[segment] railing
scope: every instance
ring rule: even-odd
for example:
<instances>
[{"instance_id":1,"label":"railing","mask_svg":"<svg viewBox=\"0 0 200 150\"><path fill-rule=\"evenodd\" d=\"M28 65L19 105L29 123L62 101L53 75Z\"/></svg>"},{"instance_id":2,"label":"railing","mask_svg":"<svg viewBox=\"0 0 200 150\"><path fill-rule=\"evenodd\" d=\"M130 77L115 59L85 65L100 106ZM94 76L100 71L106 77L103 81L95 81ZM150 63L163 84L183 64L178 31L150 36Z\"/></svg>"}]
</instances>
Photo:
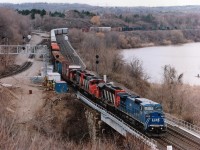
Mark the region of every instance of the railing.
<instances>
[{"instance_id":1,"label":"railing","mask_svg":"<svg viewBox=\"0 0 200 150\"><path fill-rule=\"evenodd\" d=\"M73 51L74 55L78 57L79 61L79 63L80 61L82 65L82 69L86 69L86 66L82 59L80 57L71 45L69 41L67 41L68 44L72 51Z\"/></svg>"},{"instance_id":2,"label":"railing","mask_svg":"<svg viewBox=\"0 0 200 150\"><path fill-rule=\"evenodd\" d=\"M47 32L39 29L37 30L32 30L32 33L45 33Z\"/></svg>"},{"instance_id":3,"label":"railing","mask_svg":"<svg viewBox=\"0 0 200 150\"><path fill-rule=\"evenodd\" d=\"M200 127L199 127L195 125L185 121L177 118L173 116L172 116L169 114L165 114L167 123L173 126L176 125L174 126L179 126L180 128L180 126L185 128L190 131L194 132L200 136Z\"/></svg>"},{"instance_id":4,"label":"railing","mask_svg":"<svg viewBox=\"0 0 200 150\"><path fill-rule=\"evenodd\" d=\"M47 53L47 49L48 50L46 45L38 45L34 46L26 45L0 45L0 54L45 54Z\"/></svg>"}]
</instances>

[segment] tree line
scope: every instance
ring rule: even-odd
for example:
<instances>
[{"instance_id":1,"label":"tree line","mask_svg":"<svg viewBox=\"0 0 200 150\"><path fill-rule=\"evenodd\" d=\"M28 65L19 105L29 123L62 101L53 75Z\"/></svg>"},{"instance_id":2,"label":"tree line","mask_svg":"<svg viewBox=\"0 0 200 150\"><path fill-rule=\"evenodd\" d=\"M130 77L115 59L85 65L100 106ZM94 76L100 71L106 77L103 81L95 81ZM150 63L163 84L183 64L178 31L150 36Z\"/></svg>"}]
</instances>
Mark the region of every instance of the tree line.
<instances>
[{"instance_id":1,"label":"tree line","mask_svg":"<svg viewBox=\"0 0 200 150\"><path fill-rule=\"evenodd\" d=\"M115 15L115 18L117 18L124 21L128 27L130 27L141 30L167 30L186 29L195 29L199 28L200 24L199 19L200 19L200 15L198 13L188 12L181 13L179 12L175 13L173 12L162 13L164 12L148 13L142 13L142 12L137 14L129 13L123 13L119 15Z\"/></svg>"},{"instance_id":2,"label":"tree line","mask_svg":"<svg viewBox=\"0 0 200 150\"><path fill-rule=\"evenodd\" d=\"M20 15L16 11L9 9L4 8L0 8L0 44L21 44L23 41L23 36L27 35L30 33L31 23L29 19L29 17Z\"/></svg>"},{"instance_id":3,"label":"tree line","mask_svg":"<svg viewBox=\"0 0 200 150\"><path fill-rule=\"evenodd\" d=\"M30 35L31 23L29 17L20 15L16 11L9 9L4 8L0 8L0 45L15 45L24 44L24 39L23 37L27 36L29 33ZM9 66L13 66L15 60L15 56L4 54L5 55L0 55L0 74L5 71L5 67L6 68L8 69Z\"/></svg>"},{"instance_id":4,"label":"tree line","mask_svg":"<svg viewBox=\"0 0 200 150\"><path fill-rule=\"evenodd\" d=\"M34 9L28 10L29 9L23 10L17 10L19 9L15 10L20 14L25 15L25 16L30 15L31 17L31 19L35 19L35 15L38 14L42 17L48 14L50 15L48 16L55 17L59 17L64 18L65 16L65 14L60 12L54 11L56 12L50 12L52 11L47 12L46 10L42 9L43 10L38 9Z\"/></svg>"},{"instance_id":5,"label":"tree line","mask_svg":"<svg viewBox=\"0 0 200 150\"><path fill-rule=\"evenodd\" d=\"M45 14L46 16L46 11L44 9L40 10L38 9L24 10L17 10L19 9L15 10L20 14L24 15L28 16L26 15L31 15L31 19L35 19L35 14L39 14L42 18Z\"/></svg>"}]
</instances>

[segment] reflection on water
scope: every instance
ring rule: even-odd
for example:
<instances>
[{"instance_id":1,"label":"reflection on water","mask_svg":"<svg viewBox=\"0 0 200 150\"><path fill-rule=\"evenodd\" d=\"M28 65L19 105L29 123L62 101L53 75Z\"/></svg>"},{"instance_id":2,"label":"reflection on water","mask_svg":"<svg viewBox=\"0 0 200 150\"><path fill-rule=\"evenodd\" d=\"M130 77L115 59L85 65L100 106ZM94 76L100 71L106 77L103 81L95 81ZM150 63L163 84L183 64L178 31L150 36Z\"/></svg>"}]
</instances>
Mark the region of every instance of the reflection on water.
<instances>
[{"instance_id":1,"label":"reflection on water","mask_svg":"<svg viewBox=\"0 0 200 150\"><path fill-rule=\"evenodd\" d=\"M130 62L131 61L133 57L135 57L139 59L143 62L143 67L146 72L150 77L150 81L153 82L160 83L162 79L163 69L164 65L170 65L176 68L178 74L183 73L184 73L183 79L184 83L188 83L194 85L200 85L200 78L196 77L200 72L200 43L189 43L191 44L187 44L175 46L163 46L153 47L141 48L129 50L123 50L122 53L126 62Z\"/></svg>"}]
</instances>

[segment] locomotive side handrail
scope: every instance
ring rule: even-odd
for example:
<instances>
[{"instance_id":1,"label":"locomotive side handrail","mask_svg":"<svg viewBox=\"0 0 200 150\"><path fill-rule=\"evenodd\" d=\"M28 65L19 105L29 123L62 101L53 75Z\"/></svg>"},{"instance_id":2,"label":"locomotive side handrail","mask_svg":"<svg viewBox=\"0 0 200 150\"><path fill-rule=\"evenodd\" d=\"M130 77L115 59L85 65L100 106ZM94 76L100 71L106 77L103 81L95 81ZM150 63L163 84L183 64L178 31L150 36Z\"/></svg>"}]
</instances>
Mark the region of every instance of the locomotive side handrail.
<instances>
[{"instance_id":1,"label":"locomotive side handrail","mask_svg":"<svg viewBox=\"0 0 200 150\"><path fill-rule=\"evenodd\" d=\"M183 127L190 131L194 132L200 136L200 127L199 127L195 125L185 121L177 118L169 114L165 113L167 123L172 125L173 127L174 125Z\"/></svg>"}]
</instances>

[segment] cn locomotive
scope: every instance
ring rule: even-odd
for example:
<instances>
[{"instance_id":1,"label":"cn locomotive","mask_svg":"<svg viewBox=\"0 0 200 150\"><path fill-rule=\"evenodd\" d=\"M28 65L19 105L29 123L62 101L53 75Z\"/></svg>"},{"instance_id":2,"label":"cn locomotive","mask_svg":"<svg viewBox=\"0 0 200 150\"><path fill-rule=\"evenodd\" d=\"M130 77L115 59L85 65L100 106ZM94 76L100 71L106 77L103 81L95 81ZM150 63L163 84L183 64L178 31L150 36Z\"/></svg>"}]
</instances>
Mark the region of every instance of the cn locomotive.
<instances>
[{"instance_id":1,"label":"cn locomotive","mask_svg":"<svg viewBox=\"0 0 200 150\"><path fill-rule=\"evenodd\" d=\"M65 34L67 37L68 28L60 28L58 29L51 30L51 51L52 53L54 66L57 71L61 74L63 79L74 86L76 89L98 104L105 108L108 111L112 112L123 120L130 125L136 128L140 128L143 131L149 135L161 135L167 131L167 125L166 127L165 117L162 108L160 104L148 99L144 98L140 98L139 96L130 94L128 93L122 88L106 82L102 79L90 73L90 71L81 69L81 66L70 64L61 53L60 50L59 45L56 41L56 34Z\"/></svg>"}]
</instances>

